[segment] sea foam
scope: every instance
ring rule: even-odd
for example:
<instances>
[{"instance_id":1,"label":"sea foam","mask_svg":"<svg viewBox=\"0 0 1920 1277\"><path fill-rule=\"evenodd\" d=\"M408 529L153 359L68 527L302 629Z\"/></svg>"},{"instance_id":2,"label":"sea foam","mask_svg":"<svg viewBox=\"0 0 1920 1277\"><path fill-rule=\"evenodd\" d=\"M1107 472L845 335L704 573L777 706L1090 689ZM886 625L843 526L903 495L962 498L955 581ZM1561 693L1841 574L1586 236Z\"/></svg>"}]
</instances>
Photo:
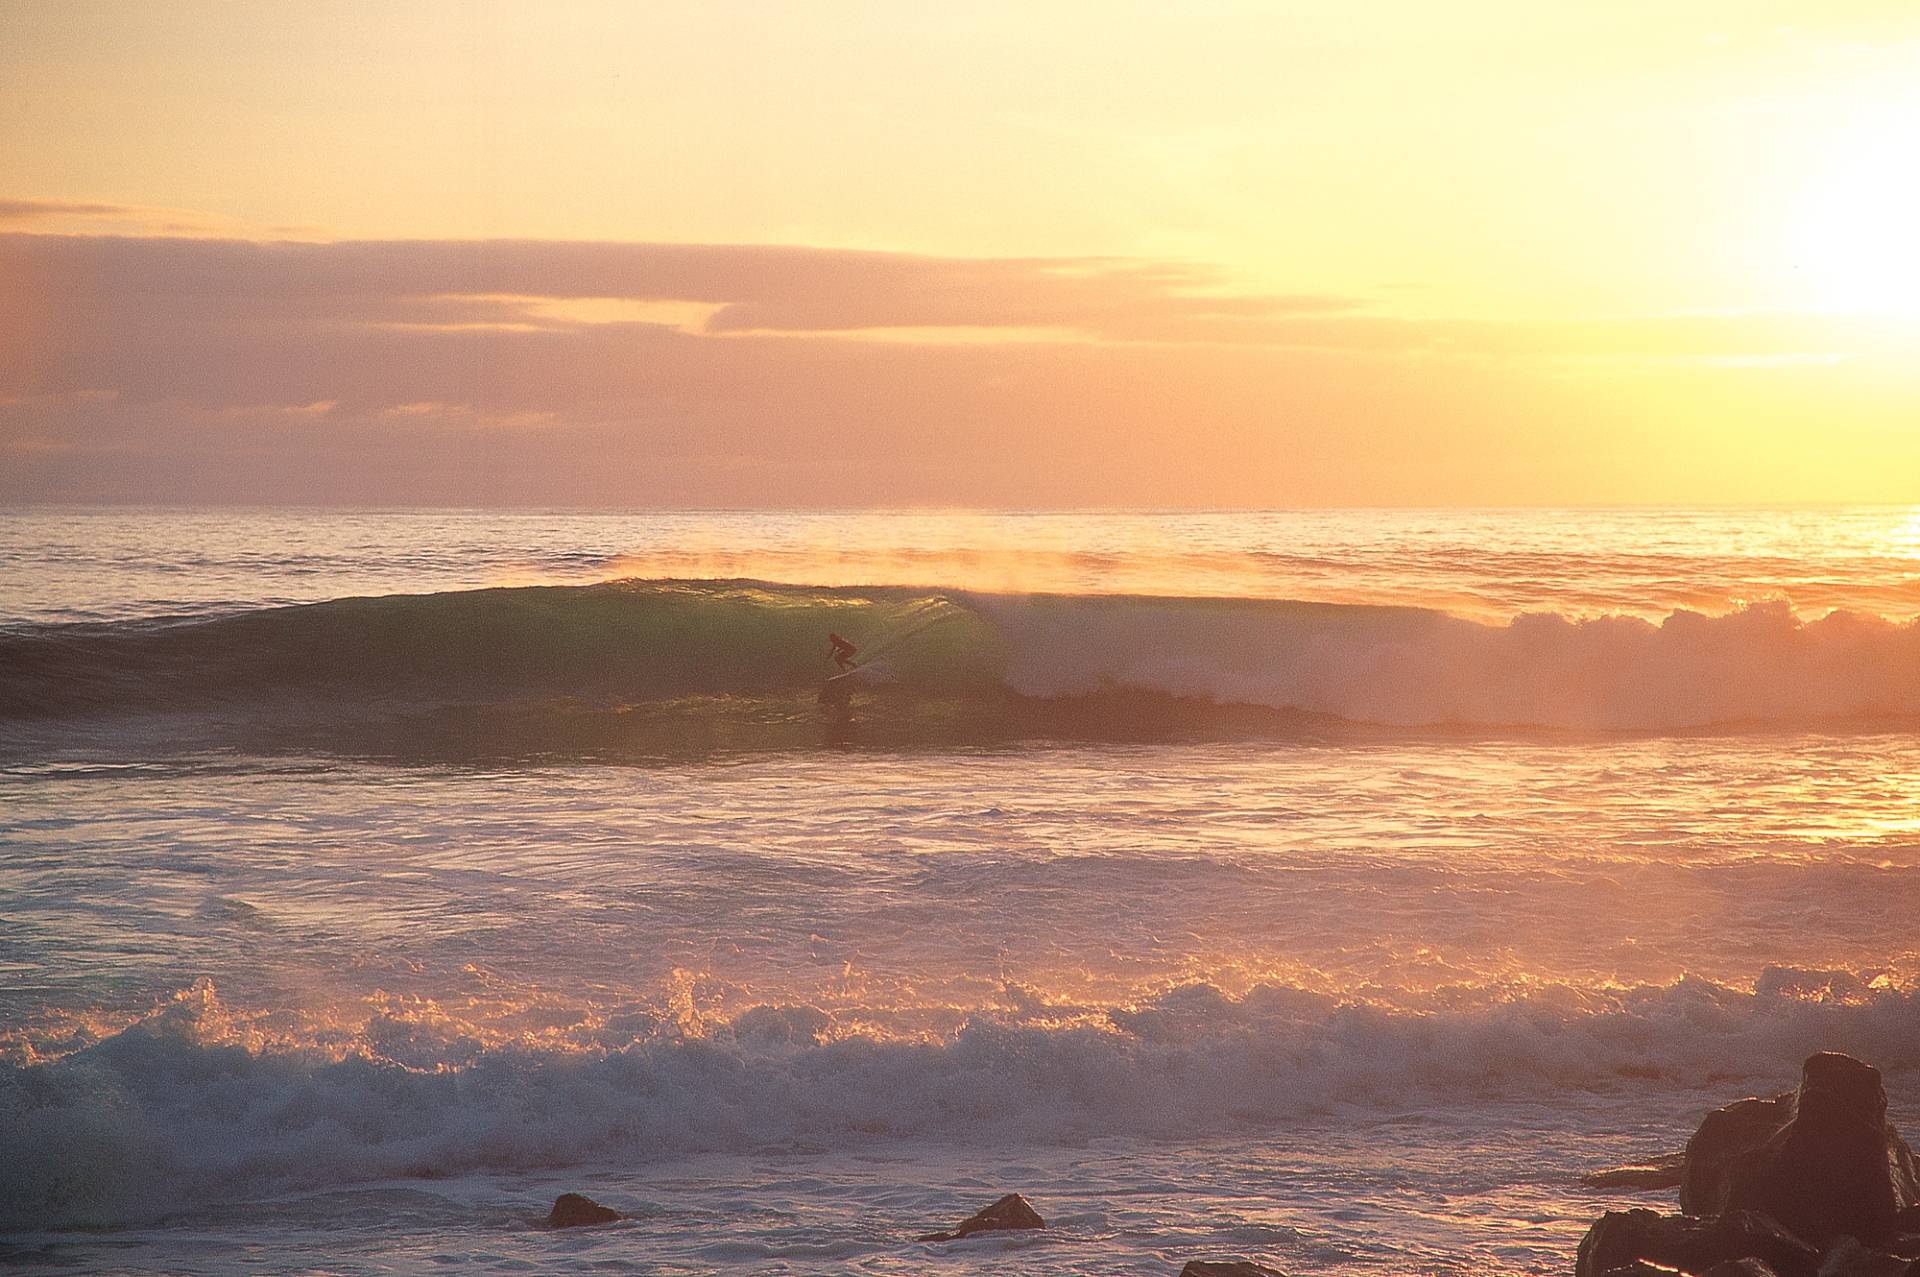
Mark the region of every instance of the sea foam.
<instances>
[{"instance_id":1,"label":"sea foam","mask_svg":"<svg viewBox=\"0 0 1920 1277\"><path fill-rule=\"evenodd\" d=\"M910 1138L1058 1143L1108 1135L1168 1138L1277 1131L1292 1119L1343 1111L1400 1112L1426 1103L1549 1102L1568 1093L1770 1086L1813 1049L1846 1049L1896 1074L1920 1069L1920 997L1822 973L1770 969L1750 992L1691 978L1666 986L1604 990L1549 987L1498 1005L1413 1015L1272 985L1235 997L1207 985L1185 985L1134 1006L1109 1008L1103 1022L1062 1024L1043 1001L977 1017L940 1039L888 1040L840 1028L813 1007L763 1007L693 1032L667 1022L613 1033L591 1050L494 1049L433 1062L415 1036L405 1064L382 1054L376 1034L350 1053L261 1044L203 981L139 1023L62 1059L5 1067L0 1085L0 1228L128 1222L224 1197L332 1187L378 1179L556 1167L609 1159L636 1162L702 1152L760 1152Z\"/></svg>"}]
</instances>

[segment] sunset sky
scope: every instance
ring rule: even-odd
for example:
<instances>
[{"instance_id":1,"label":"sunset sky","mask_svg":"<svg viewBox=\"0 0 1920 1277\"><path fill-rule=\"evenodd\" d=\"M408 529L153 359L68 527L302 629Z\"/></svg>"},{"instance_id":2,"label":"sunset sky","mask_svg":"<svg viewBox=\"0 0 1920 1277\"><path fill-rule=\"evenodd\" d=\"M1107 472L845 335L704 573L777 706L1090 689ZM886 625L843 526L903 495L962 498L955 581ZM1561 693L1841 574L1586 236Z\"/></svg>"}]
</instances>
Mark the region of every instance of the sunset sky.
<instances>
[{"instance_id":1,"label":"sunset sky","mask_svg":"<svg viewBox=\"0 0 1920 1277\"><path fill-rule=\"evenodd\" d=\"M176 3L0 2L0 499L669 505L1303 505L1920 500L1920 6L1901 2L1086 4Z\"/></svg>"}]
</instances>

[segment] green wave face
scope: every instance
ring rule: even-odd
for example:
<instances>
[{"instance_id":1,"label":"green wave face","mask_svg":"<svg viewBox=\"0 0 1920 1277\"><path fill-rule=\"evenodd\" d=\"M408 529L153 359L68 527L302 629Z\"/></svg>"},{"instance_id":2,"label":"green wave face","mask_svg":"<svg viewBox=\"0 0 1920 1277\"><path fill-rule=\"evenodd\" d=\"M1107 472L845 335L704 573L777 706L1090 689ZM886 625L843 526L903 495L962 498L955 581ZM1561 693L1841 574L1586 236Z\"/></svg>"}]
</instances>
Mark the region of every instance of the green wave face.
<instances>
[{"instance_id":1,"label":"green wave face","mask_svg":"<svg viewBox=\"0 0 1920 1277\"><path fill-rule=\"evenodd\" d=\"M1783 606L1757 605L1719 617L1677 611L1658 624L1634 617L1527 615L1497 626L1425 610L1249 599L975 594L913 589L788 586L745 581L629 581L340 600L197 619L37 626L0 633L0 754L32 755L92 738L233 748L318 749L424 757L553 754L629 755L877 743L909 747L1043 738L1148 740L1296 736L1303 730L1661 732L1817 723L1908 730L1920 719L1920 623L1841 613L1806 621ZM830 632L853 642L863 674L831 684Z\"/></svg>"},{"instance_id":2,"label":"green wave face","mask_svg":"<svg viewBox=\"0 0 1920 1277\"><path fill-rule=\"evenodd\" d=\"M85 708L182 708L316 694L345 699L492 701L521 695L612 696L646 700L694 694L755 693L817 686L834 668L828 658L828 633L839 632L861 649L857 659L896 680L943 691L996 684L1006 663L993 628L965 606L926 591L821 589L728 582L616 582L580 587L524 587L342 600L185 622L53 627L0 640L8 672L0 678L0 715L58 715Z\"/></svg>"},{"instance_id":3,"label":"green wave face","mask_svg":"<svg viewBox=\"0 0 1920 1277\"><path fill-rule=\"evenodd\" d=\"M426 687L625 695L644 699L692 693L754 692L816 685L830 671L827 635L838 631L857 645L862 663L884 657L900 678L938 686L992 683L1003 664L992 629L971 612L940 596L920 592L790 588L744 583L618 583L583 587L535 587L345 601L238 618L228 622L274 662L262 672L272 681L300 679L284 658L310 655L324 672L330 654L358 653L364 660L361 678L397 692ZM220 645L241 636L221 634Z\"/></svg>"}]
</instances>

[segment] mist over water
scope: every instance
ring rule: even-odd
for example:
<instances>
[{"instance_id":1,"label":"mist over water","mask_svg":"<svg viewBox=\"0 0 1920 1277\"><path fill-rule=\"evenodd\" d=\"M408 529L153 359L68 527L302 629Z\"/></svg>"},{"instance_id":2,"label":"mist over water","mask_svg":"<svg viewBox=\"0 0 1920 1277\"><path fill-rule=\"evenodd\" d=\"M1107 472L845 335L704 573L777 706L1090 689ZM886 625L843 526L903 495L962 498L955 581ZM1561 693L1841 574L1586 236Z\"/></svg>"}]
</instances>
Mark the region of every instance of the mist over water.
<instances>
[{"instance_id":1,"label":"mist over water","mask_svg":"<svg viewBox=\"0 0 1920 1277\"><path fill-rule=\"evenodd\" d=\"M1902 1122L1920 1119L1920 756L1915 521L1908 511L944 516L12 511L0 516L0 1053L0 1230L7 1261L237 1272L284 1267L320 1242L344 1272L642 1262L643 1271L1146 1272L1234 1253L1303 1273L1561 1272L1601 1199L1576 1184L1581 1170L1677 1148L1707 1106L1787 1085L1810 1050L1844 1048L1883 1067ZM1059 1231L936 1254L902 1241L1003 1191L1027 1192ZM563 1189L586 1188L639 1218L561 1255L527 1221ZM852 635L882 672L844 704L819 703L827 628Z\"/></svg>"},{"instance_id":2,"label":"mist over water","mask_svg":"<svg viewBox=\"0 0 1920 1277\"><path fill-rule=\"evenodd\" d=\"M1920 510L1909 508L1440 511L958 512L715 511L643 512L20 507L0 512L0 621L126 618L366 595L616 579L719 578L818 586L898 585L979 592L1244 597L1428 607L1477 619L1504 620L1524 611L1659 618L1681 608L1717 613L1780 597L1810 617L1840 608L1902 621L1920 612Z\"/></svg>"}]
</instances>

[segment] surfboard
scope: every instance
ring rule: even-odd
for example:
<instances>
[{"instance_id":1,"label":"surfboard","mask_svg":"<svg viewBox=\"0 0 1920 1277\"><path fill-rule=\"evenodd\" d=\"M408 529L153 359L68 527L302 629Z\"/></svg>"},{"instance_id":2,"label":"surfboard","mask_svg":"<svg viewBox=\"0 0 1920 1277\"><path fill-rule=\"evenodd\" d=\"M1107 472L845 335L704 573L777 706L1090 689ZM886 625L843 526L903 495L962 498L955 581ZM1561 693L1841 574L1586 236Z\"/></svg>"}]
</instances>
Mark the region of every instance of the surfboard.
<instances>
[{"instance_id":1,"label":"surfboard","mask_svg":"<svg viewBox=\"0 0 1920 1277\"><path fill-rule=\"evenodd\" d=\"M826 682L831 683L849 678L864 671L865 666L855 666L850 669L827 677Z\"/></svg>"}]
</instances>

